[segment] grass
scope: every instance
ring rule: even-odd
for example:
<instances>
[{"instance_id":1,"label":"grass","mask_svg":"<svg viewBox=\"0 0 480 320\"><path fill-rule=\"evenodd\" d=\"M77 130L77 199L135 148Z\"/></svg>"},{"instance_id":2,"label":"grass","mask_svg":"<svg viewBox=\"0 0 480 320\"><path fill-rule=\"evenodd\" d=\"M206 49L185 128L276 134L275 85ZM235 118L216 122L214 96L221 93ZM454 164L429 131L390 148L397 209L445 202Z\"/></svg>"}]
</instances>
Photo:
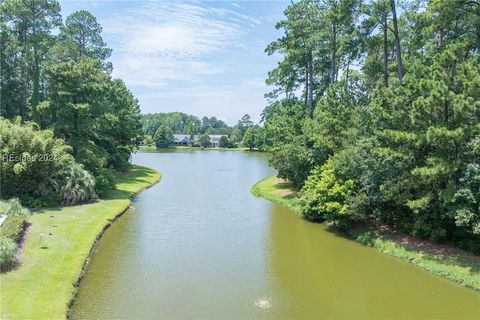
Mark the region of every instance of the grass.
<instances>
[{"instance_id":1,"label":"grass","mask_svg":"<svg viewBox=\"0 0 480 320\"><path fill-rule=\"evenodd\" d=\"M296 191L291 184L273 175L257 182L251 189L252 194L258 197L261 197L274 202L278 203L287 207L297 214L301 215L297 197L296 196Z\"/></svg>"},{"instance_id":2,"label":"grass","mask_svg":"<svg viewBox=\"0 0 480 320\"><path fill-rule=\"evenodd\" d=\"M464 251L454 248L447 248L448 250L443 250L446 246L432 244L420 246L414 244L406 245L400 243L399 238L390 233L377 230L369 230L364 228L350 229L349 235L354 239L383 253L400 259L435 274L477 291L480 291L480 257ZM301 215L296 192L291 186L275 176L270 176L258 182L253 186L251 191L255 195L283 205L289 208L297 214ZM418 241L424 245L426 241Z\"/></svg>"},{"instance_id":3,"label":"grass","mask_svg":"<svg viewBox=\"0 0 480 320\"><path fill-rule=\"evenodd\" d=\"M97 239L110 224L130 206L132 196L136 193L160 180L160 173L150 168L133 165L129 171L117 179L117 189L109 192L105 198L94 203L67 207L46 209L33 214L27 219L30 226L26 235L23 256L20 263L15 269L0 276L0 288L1 292L0 309L0 319L65 319L79 279L81 278L85 264L89 257L91 249Z\"/></svg>"}]
</instances>

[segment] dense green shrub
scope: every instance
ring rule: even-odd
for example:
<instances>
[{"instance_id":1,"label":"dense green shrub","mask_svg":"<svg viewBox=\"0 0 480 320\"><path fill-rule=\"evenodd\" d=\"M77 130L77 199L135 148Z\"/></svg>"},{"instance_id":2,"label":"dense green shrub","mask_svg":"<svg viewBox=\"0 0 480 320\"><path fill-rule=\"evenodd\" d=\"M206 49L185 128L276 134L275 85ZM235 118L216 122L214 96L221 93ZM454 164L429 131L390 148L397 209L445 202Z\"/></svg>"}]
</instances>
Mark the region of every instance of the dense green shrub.
<instances>
[{"instance_id":1,"label":"dense green shrub","mask_svg":"<svg viewBox=\"0 0 480 320\"><path fill-rule=\"evenodd\" d=\"M103 168L95 177L95 189L96 193L99 197L103 197L108 191L114 189L115 187L115 174L112 170L104 169Z\"/></svg>"},{"instance_id":2,"label":"dense green shrub","mask_svg":"<svg viewBox=\"0 0 480 320\"><path fill-rule=\"evenodd\" d=\"M60 174L62 177L63 183L59 191L62 197L63 203L66 205L70 205L78 203L87 201L95 198L95 179L88 171L84 170L82 165L74 163L69 168L65 168Z\"/></svg>"},{"instance_id":3,"label":"dense green shrub","mask_svg":"<svg viewBox=\"0 0 480 320\"><path fill-rule=\"evenodd\" d=\"M211 145L210 139L208 135L206 134L204 134L200 136L198 142L200 147L210 147Z\"/></svg>"},{"instance_id":4,"label":"dense green shrub","mask_svg":"<svg viewBox=\"0 0 480 320\"><path fill-rule=\"evenodd\" d=\"M22 204L30 208L54 207L62 203L62 198L60 194L58 193L55 193L40 197L36 196L34 197L30 196L26 196L22 197Z\"/></svg>"},{"instance_id":5,"label":"dense green shrub","mask_svg":"<svg viewBox=\"0 0 480 320\"><path fill-rule=\"evenodd\" d=\"M303 145L302 141L292 142L294 143L285 144L281 149L274 151L269 163L278 170L278 177L289 180L296 186L301 186L307 177L314 164L314 158L312 150Z\"/></svg>"},{"instance_id":6,"label":"dense green shrub","mask_svg":"<svg viewBox=\"0 0 480 320\"><path fill-rule=\"evenodd\" d=\"M154 136L155 144L157 148L166 148L173 144L174 142L173 134L172 130L168 127L164 125L162 125L156 130Z\"/></svg>"},{"instance_id":7,"label":"dense green shrub","mask_svg":"<svg viewBox=\"0 0 480 320\"><path fill-rule=\"evenodd\" d=\"M8 238L1 236L0 237L0 272L4 272L7 271L13 267L15 263L15 256L17 251L17 247L16 243L12 240Z\"/></svg>"},{"instance_id":8,"label":"dense green shrub","mask_svg":"<svg viewBox=\"0 0 480 320\"><path fill-rule=\"evenodd\" d=\"M0 228L0 235L10 239L17 243L23 231L25 225L25 221L27 217L30 213L28 209L25 208L21 205L19 200L14 198L7 201L0 201L0 214L7 216L5 221L2 224Z\"/></svg>"},{"instance_id":9,"label":"dense green shrub","mask_svg":"<svg viewBox=\"0 0 480 320\"><path fill-rule=\"evenodd\" d=\"M343 181L335 174L333 159L329 159L325 164L312 170L300 192L299 197L300 207L303 215L310 220L325 220L331 222L340 227L346 227L352 221L351 212L348 205L347 200L352 194L354 187L354 180L349 180Z\"/></svg>"},{"instance_id":10,"label":"dense green shrub","mask_svg":"<svg viewBox=\"0 0 480 320\"><path fill-rule=\"evenodd\" d=\"M0 181L1 186L0 193L1 198L17 197L27 206L47 206L58 205L61 201L65 204L73 204L79 201L84 201L95 197L93 176L77 164L71 154L71 147L65 144L63 140L55 138L51 130L37 130L34 124L22 125L18 122L12 122L0 118L0 152L1 156Z\"/></svg>"},{"instance_id":11,"label":"dense green shrub","mask_svg":"<svg viewBox=\"0 0 480 320\"><path fill-rule=\"evenodd\" d=\"M23 207L20 202L17 198L14 198L7 201L0 201L0 214L10 216L26 216L30 214L29 210Z\"/></svg>"},{"instance_id":12,"label":"dense green shrub","mask_svg":"<svg viewBox=\"0 0 480 320\"><path fill-rule=\"evenodd\" d=\"M478 238L480 238L480 134L469 145L470 149L469 154L471 156L470 163L466 165L462 176L459 180L458 188L454 196L450 211L455 220L456 225L461 228L466 232L474 235ZM478 241L478 248L480 251L480 241Z\"/></svg>"},{"instance_id":13,"label":"dense green shrub","mask_svg":"<svg viewBox=\"0 0 480 320\"><path fill-rule=\"evenodd\" d=\"M229 148L231 144L227 136L222 136L219 141L219 147L224 148Z\"/></svg>"},{"instance_id":14,"label":"dense green shrub","mask_svg":"<svg viewBox=\"0 0 480 320\"><path fill-rule=\"evenodd\" d=\"M22 215L18 215L14 216L8 216L1 226L0 229L0 236L8 238L12 240L16 243L17 243L24 229L26 216Z\"/></svg>"},{"instance_id":15,"label":"dense green shrub","mask_svg":"<svg viewBox=\"0 0 480 320\"><path fill-rule=\"evenodd\" d=\"M472 154L470 142L480 133L479 119L480 101L480 76L478 64L475 60L465 61L461 54L463 50L463 44L449 46L442 52L411 64L410 72L405 76L404 85L395 87L388 92L384 90L377 93L371 105L373 121L380 144L378 150L383 156L392 159L387 167L397 174L386 176L382 184L385 200L395 204L395 209L390 213L410 224L408 233L436 240L446 240L462 229L471 235L477 227L479 219L478 209L472 211L472 201L477 201L475 191L468 193L470 188L475 189L475 164L480 163L480 156ZM451 209L452 203L456 203L455 209Z\"/></svg>"}]
</instances>

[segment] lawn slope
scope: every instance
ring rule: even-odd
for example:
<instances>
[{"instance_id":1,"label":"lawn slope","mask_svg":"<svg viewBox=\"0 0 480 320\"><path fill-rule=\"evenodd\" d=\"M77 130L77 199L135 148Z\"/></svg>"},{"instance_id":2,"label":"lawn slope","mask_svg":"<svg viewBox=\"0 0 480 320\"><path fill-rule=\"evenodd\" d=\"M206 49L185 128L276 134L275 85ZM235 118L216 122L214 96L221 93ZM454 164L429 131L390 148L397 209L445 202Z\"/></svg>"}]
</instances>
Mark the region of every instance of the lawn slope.
<instances>
[{"instance_id":1,"label":"lawn slope","mask_svg":"<svg viewBox=\"0 0 480 320\"><path fill-rule=\"evenodd\" d=\"M66 317L71 299L75 291L75 286L80 277L93 245L97 239L110 224L128 208L134 194L152 185L160 180L160 174L155 170L145 167L133 165L131 169L117 179L117 189L110 191L106 198L94 203L67 207L46 209L31 215L28 220L30 224L26 237L23 254L20 265L15 269L0 276L0 288L1 292L0 309L1 319L62 319Z\"/></svg>"}]
</instances>

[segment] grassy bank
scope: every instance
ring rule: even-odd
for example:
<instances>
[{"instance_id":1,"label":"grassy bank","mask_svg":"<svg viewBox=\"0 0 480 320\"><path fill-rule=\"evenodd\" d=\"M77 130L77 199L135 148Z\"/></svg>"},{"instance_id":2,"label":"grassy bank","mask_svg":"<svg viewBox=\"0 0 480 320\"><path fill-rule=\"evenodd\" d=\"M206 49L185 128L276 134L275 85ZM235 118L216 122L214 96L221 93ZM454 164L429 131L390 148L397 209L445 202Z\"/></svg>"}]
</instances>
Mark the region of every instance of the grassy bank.
<instances>
[{"instance_id":1,"label":"grassy bank","mask_svg":"<svg viewBox=\"0 0 480 320\"><path fill-rule=\"evenodd\" d=\"M444 245L439 245L420 240L407 235L403 235L390 230L372 230L357 229L349 231L349 234L358 241L364 244L372 247L383 253L411 263L432 273L438 275L475 290L480 291L480 257L458 249ZM296 214L301 215L295 190L291 189L290 185L275 176L270 176L258 182L253 186L251 191L255 195L286 206L293 210Z\"/></svg>"},{"instance_id":2,"label":"grassy bank","mask_svg":"<svg viewBox=\"0 0 480 320\"><path fill-rule=\"evenodd\" d=\"M110 191L105 199L89 204L67 207L46 209L33 214L28 219L30 226L27 233L20 265L13 270L0 276L1 295L0 314L2 319L60 319L65 318L68 310L69 304L75 291L75 285L83 273L83 269L88 258L92 247L97 239L110 224L130 206L132 196L136 193L160 180L160 174L156 171L149 168L133 165L129 171L117 179L117 189Z\"/></svg>"}]
</instances>

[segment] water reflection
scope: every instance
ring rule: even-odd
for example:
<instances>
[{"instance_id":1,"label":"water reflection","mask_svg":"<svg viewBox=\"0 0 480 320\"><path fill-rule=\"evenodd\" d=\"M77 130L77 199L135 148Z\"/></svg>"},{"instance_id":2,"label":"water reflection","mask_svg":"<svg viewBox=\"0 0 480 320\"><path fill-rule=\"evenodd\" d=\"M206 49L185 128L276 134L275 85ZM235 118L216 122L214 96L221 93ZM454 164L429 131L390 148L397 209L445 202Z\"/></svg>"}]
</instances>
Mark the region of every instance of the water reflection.
<instances>
[{"instance_id":1,"label":"water reflection","mask_svg":"<svg viewBox=\"0 0 480 320\"><path fill-rule=\"evenodd\" d=\"M141 153L134 156L134 161L154 168L162 172L162 182L135 197L134 210L129 211L108 230L100 242L79 290L78 300L73 311L73 319L189 319L315 318L444 318L479 317L480 295L362 246L327 230L324 225L307 223L284 208L254 197L249 192L254 182L272 173L263 154L232 151L186 151L177 152Z\"/></svg>"}]
</instances>

